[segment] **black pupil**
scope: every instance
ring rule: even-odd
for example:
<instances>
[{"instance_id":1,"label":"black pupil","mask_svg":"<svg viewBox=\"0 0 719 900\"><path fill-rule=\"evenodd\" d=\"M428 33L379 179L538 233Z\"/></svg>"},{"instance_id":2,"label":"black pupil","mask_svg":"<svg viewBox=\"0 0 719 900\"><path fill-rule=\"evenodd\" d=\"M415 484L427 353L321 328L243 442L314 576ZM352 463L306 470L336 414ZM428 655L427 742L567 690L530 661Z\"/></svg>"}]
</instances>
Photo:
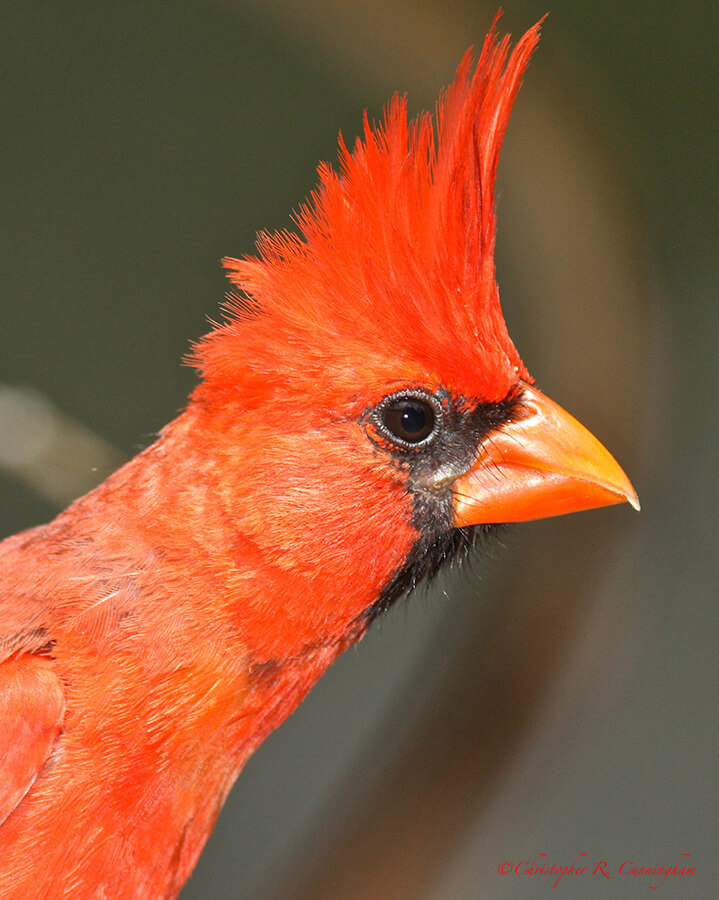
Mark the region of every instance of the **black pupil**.
<instances>
[{"instance_id":1,"label":"black pupil","mask_svg":"<svg viewBox=\"0 0 719 900\"><path fill-rule=\"evenodd\" d=\"M385 426L391 434L407 443L417 443L423 440L432 432L434 425L434 412L430 405L419 400L411 399L403 399L392 402L385 410L383 420Z\"/></svg>"}]
</instances>

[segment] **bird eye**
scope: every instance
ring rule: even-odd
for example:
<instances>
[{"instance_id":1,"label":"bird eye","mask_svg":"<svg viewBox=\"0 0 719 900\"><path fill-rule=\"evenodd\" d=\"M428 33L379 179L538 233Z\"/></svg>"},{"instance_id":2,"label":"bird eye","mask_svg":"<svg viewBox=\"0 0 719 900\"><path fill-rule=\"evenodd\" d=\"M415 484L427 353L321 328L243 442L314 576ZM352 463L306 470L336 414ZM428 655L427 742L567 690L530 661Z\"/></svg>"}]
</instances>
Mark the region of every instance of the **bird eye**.
<instances>
[{"instance_id":1,"label":"bird eye","mask_svg":"<svg viewBox=\"0 0 719 900\"><path fill-rule=\"evenodd\" d=\"M387 431L394 437L400 441L409 444L417 444L428 438L434 430L436 417L433 407L426 401L413 397L404 397L392 400L385 407L382 413L382 423Z\"/></svg>"}]
</instances>

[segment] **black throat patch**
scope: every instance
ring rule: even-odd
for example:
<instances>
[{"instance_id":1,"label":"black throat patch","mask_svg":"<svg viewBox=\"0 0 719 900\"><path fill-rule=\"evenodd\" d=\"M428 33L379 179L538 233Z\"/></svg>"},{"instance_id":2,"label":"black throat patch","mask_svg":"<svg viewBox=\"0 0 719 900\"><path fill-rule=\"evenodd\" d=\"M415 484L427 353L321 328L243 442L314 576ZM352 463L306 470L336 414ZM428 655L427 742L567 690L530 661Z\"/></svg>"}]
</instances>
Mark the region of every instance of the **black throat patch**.
<instances>
[{"instance_id":1,"label":"black throat patch","mask_svg":"<svg viewBox=\"0 0 719 900\"><path fill-rule=\"evenodd\" d=\"M411 454L403 452L397 454L396 465L407 473L407 487L412 499L412 524L417 532L417 538L402 565L389 580L378 598L362 615L363 621L370 622L389 609L399 598L413 590L420 582L433 580L442 568L456 561L460 562L479 546L487 543L503 526L499 524L478 525L461 528L455 527L451 489L442 492L429 490L425 487L428 475L449 463L459 471L467 471L477 457L481 444L495 429L512 420L519 401L515 394L498 403L481 403L453 402L444 391L439 396L446 410L442 434L426 452Z\"/></svg>"},{"instance_id":2,"label":"black throat patch","mask_svg":"<svg viewBox=\"0 0 719 900\"><path fill-rule=\"evenodd\" d=\"M369 624L389 609L404 595L408 594L419 584L423 582L427 583L434 579L443 568L455 562L460 563L471 554L475 548L479 548L491 542L492 538L498 535L505 526L501 525L480 525L463 528L453 528L439 532L433 535L420 535L410 551L403 566L386 585L377 600L364 612L362 618Z\"/></svg>"}]
</instances>

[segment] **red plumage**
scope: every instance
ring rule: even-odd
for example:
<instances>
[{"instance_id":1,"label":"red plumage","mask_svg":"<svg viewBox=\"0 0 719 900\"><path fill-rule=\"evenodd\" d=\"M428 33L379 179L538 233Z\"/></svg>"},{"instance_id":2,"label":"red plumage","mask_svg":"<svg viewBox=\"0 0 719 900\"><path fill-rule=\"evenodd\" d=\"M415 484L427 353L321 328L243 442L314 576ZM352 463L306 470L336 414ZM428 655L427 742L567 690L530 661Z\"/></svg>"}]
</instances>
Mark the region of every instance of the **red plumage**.
<instances>
[{"instance_id":1,"label":"red plumage","mask_svg":"<svg viewBox=\"0 0 719 900\"><path fill-rule=\"evenodd\" d=\"M408 122L406 98L395 96L387 108L382 125L374 128L365 117L364 135L351 152L340 142L339 172L325 164L319 167L320 185L296 217L301 235L286 232L260 236L258 259L225 260L231 280L243 294L228 305L230 321L202 341L194 354L205 378L198 394L219 388L242 389L262 403L268 392L283 394L282 387L305 391L334 409L356 390L358 366L373 374L380 394L388 379L439 382L491 401L503 398L518 377L529 378L506 331L494 274L495 217L494 187L500 148L524 69L539 38L539 24L525 34L508 60L509 39L497 43L491 30L474 71L469 50L460 64L454 83L440 99L434 119L428 112Z\"/></svg>"},{"instance_id":2,"label":"red plumage","mask_svg":"<svg viewBox=\"0 0 719 900\"><path fill-rule=\"evenodd\" d=\"M522 74L539 36L536 25L509 55L507 41L488 36L475 71L468 53L436 113L408 123L405 100L394 98L380 127L369 126L351 154L340 145L340 172L321 166L319 188L297 218L302 234L263 235L257 259L225 261L239 294L228 305L228 320L199 343L192 356L204 376L182 414L164 429L155 443L50 523L0 544L0 758L0 898L174 897L195 863L225 797L248 755L289 714L335 657L364 632L375 613L418 578L433 571L458 545L455 527L551 514L632 498L626 477L596 441L534 389L506 332L494 276L494 186L499 150ZM513 471L503 471L510 457L493 458L506 441L525 453ZM490 491L481 479L491 462Z\"/></svg>"}]
</instances>

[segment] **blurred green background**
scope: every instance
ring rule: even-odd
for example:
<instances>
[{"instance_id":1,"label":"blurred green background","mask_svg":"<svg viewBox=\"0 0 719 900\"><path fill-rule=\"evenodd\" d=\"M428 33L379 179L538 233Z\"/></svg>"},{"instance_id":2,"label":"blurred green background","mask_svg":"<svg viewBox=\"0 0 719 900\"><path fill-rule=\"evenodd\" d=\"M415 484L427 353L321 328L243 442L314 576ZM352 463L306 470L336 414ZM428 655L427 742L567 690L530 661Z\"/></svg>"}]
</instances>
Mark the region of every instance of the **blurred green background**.
<instances>
[{"instance_id":1,"label":"blurred green background","mask_svg":"<svg viewBox=\"0 0 719 900\"><path fill-rule=\"evenodd\" d=\"M709 898L717 875L717 604L716 575L719 178L717 172L719 6L705 1L660 10L657 4L556 0L511 123L499 183L499 279L510 330L540 385L587 423L624 463L643 501L640 517L621 507L514 529L496 555L399 607L326 676L303 706L258 752L243 772L183 898L500 898L644 896L647 878L549 880L498 875L499 864L549 854L550 862L566 866L582 851L616 869L625 858L642 865L670 865L687 851L698 874L663 884L663 897ZM392 0L381 2L96 2L5 4L1 37L3 273L0 384L39 394L0 393L0 530L4 535L49 519L61 506L144 445L182 406L195 377L179 360L215 317L225 289L219 257L251 252L256 229L281 227L314 184L317 161L334 158L338 129L350 140L359 131L363 108L376 117L392 91L409 92L411 109L431 108L467 46L480 44L496 9L486 3ZM500 28L518 35L548 10L544 3L508 2Z\"/></svg>"}]
</instances>

